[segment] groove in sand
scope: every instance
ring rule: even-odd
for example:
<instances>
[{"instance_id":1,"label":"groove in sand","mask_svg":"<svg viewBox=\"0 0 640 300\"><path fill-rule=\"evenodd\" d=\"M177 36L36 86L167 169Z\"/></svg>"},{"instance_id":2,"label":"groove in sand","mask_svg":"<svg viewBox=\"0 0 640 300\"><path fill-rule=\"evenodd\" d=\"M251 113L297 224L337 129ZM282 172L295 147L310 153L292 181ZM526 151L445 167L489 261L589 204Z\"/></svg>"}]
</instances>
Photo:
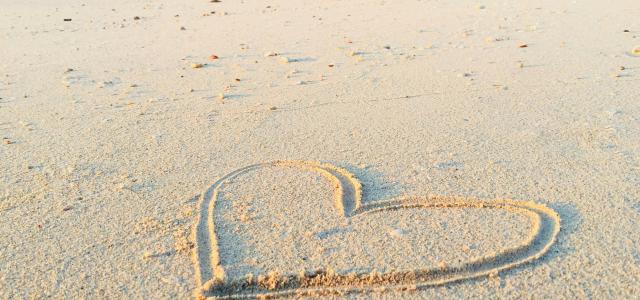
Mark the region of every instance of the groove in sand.
<instances>
[{"instance_id":1,"label":"groove in sand","mask_svg":"<svg viewBox=\"0 0 640 300\"><path fill-rule=\"evenodd\" d=\"M330 164L307 161L274 161L243 167L224 176L207 189L200 198L198 220L193 232L193 238L196 243L193 254L197 286L196 297L235 298L244 298L338 294L339 295L362 292L390 290L410 290L437 286L460 281L487 276L531 262L543 256L553 244L560 229L560 217L555 211L541 204L507 199L485 200L436 196L432 197L407 197L390 199L363 205L361 184L354 175L346 170ZM520 244L504 249L497 253L471 260L458 267L446 267L382 273L365 273L337 274L331 270L327 270L301 274L266 274L255 280L226 278L224 267L221 262L218 251L218 241L215 231L214 209L219 192L225 182L251 171L265 167L289 167L316 172L320 174L335 186L334 197L335 206L344 218L356 218L362 215L402 209L457 209L468 208L499 209L523 215L530 218L532 224L528 237Z\"/></svg>"}]
</instances>

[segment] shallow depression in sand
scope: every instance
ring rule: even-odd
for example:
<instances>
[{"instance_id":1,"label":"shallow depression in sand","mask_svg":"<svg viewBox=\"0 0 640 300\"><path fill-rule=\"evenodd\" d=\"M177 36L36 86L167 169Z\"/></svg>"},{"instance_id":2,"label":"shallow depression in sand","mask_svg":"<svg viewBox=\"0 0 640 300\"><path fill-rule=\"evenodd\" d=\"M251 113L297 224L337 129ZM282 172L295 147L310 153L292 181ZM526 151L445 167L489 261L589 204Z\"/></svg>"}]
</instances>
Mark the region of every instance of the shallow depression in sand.
<instances>
[{"instance_id":1,"label":"shallow depression in sand","mask_svg":"<svg viewBox=\"0 0 640 300\"><path fill-rule=\"evenodd\" d=\"M200 287L198 296L212 295L227 298L251 298L261 296L313 295L358 293L390 288L397 290L426 288L484 276L494 276L499 272L536 260L546 253L554 242L560 229L560 218L555 211L541 204L505 199L486 200L443 196L405 196L362 203L362 184L351 172L334 165L309 161L275 161L243 167L220 178L201 196L198 223L193 232L196 243L194 250L197 283Z\"/></svg>"},{"instance_id":2,"label":"shallow depression in sand","mask_svg":"<svg viewBox=\"0 0 640 300\"><path fill-rule=\"evenodd\" d=\"M318 173L303 171L299 169L269 166L248 172L228 182L220 191L215 213L219 255L228 280L245 278L249 274L256 276L276 271L282 274L331 269L340 274L355 273L402 271L458 266L468 261L502 249L520 244L527 239L531 229L531 220L525 216L504 210L475 208L448 209L444 208L418 208L382 211L357 214L350 218L343 217L334 204L334 185Z\"/></svg>"}]
</instances>

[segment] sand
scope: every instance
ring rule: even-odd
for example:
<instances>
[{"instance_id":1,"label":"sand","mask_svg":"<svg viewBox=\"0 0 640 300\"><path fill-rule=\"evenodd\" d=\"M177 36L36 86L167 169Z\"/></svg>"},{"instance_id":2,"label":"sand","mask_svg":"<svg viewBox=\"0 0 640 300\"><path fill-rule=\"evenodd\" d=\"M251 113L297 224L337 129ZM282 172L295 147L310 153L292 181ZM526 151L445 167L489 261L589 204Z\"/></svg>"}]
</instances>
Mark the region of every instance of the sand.
<instances>
[{"instance_id":1,"label":"sand","mask_svg":"<svg viewBox=\"0 0 640 300\"><path fill-rule=\"evenodd\" d=\"M435 1L175 1L4 1L0 1L0 170L0 298L117 298L192 299L196 297L277 295L311 297L394 298L633 298L640 294L640 62L640 4L635 1L553 1L483 2ZM284 167L277 161L298 161Z\"/></svg>"},{"instance_id":2,"label":"sand","mask_svg":"<svg viewBox=\"0 0 640 300\"><path fill-rule=\"evenodd\" d=\"M233 172L217 181L201 198L199 221L192 232L195 242L194 257L199 297L251 298L255 297L339 295L362 294L380 290L414 290L443 285L483 277L495 277L501 272L536 260L546 254L554 243L560 228L560 218L554 210L540 204L510 200L484 200L440 197L405 197L387 200L362 201L362 185L352 173L333 165L302 161L277 161L245 167ZM330 185L303 179L305 171L319 173ZM291 168L297 171L287 176L260 171L275 168ZM309 197L300 193L300 186L307 192L310 185L322 188L310 194L326 197ZM495 212L506 214L510 222L491 222L506 217ZM240 178L247 178L240 187L234 188ZM483 221L473 225L474 217ZM258 176L246 176L257 171ZM297 199L293 203L283 199ZM489 229L485 233L477 228ZM238 192L226 192L227 188ZM334 191L326 195L323 191Z\"/></svg>"}]
</instances>

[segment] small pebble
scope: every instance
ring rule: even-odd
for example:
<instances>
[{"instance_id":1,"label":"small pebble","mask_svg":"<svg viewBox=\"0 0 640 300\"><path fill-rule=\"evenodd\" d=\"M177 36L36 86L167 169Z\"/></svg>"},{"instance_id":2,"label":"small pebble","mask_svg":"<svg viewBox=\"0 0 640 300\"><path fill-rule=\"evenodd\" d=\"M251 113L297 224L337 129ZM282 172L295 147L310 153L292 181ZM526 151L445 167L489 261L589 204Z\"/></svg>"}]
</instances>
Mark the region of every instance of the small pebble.
<instances>
[{"instance_id":1,"label":"small pebble","mask_svg":"<svg viewBox=\"0 0 640 300\"><path fill-rule=\"evenodd\" d=\"M620 65L619 70L622 70L620 71L627 69L623 66L621 66Z\"/></svg>"},{"instance_id":2,"label":"small pebble","mask_svg":"<svg viewBox=\"0 0 640 300\"><path fill-rule=\"evenodd\" d=\"M138 16L136 16L132 19L136 20L140 20L140 17Z\"/></svg>"},{"instance_id":3,"label":"small pebble","mask_svg":"<svg viewBox=\"0 0 640 300\"><path fill-rule=\"evenodd\" d=\"M527 48L528 46L528 44L521 44L517 47L522 48Z\"/></svg>"},{"instance_id":4,"label":"small pebble","mask_svg":"<svg viewBox=\"0 0 640 300\"><path fill-rule=\"evenodd\" d=\"M438 263L438 268L442 271L446 270L447 266L447 263L443 261L442 261Z\"/></svg>"},{"instance_id":5,"label":"small pebble","mask_svg":"<svg viewBox=\"0 0 640 300\"><path fill-rule=\"evenodd\" d=\"M191 67L195 69L204 67L204 65L200 63L193 63L192 62Z\"/></svg>"},{"instance_id":6,"label":"small pebble","mask_svg":"<svg viewBox=\"0 0 640 300\"><path fill-rule=\"evenodd\" d=\"M277 107L276 106L273 106L268 109L272 111L277 110Z\"/></svg>"},{"instance_id":7,"label":"small pebble","mask_svg":"<svg viewBox=\"0 0 640 300\"><path fill-rule=\"evenodd\" d=\"M220 58L216 55L211 55L207 58L212 61L215 60L216 60Z\"/></svg>"},{"instance_id":8,"label":"small pebble","mask_svg":"<svg viewBox=\"0 0 640 300\"><path fill-rule=\"evenodd\" d=\"M218 99L220 100L224 100L225 98L225 97L224 93L219 93L218 95Z\"/></svg>"},{"instance_id":9,"label":"small pebble","mask_svg":"<svg viewBox=\"0 0 640 300\"><path fill-rule=\"evenodd\" d=\"M401 229L396 229L398 228L389 230L389 234L394 237L397 238L403 238L405 236L405 232Z\"/></svg>"},{"instance_id":10,"label":"small pebble","mask_svg":"<svg viewBox=\"0 0 640 300\"><path fill-rule=\"evenodd\" d=\"M281 63L290 63L291 61L292 60L287 57L281 57L280 60Z\"/></svg>"},{"instance_id":11,"label":"small pebble","mask_svg":"<svg viewBox=\"0 0 640 300\"><path fill-rule=\"evenodd\" d=\"M242 80L238 78L235 78L235 80L236 82L240 82Z\"/></svg>"},{"instance_id":12,"label":"small pebble","mask_svg":"<svg viewBox=\"0 0 640 300\"><path fill-rule=\"evenodd\" d=\"M70 18L66 18L62 20L66 21L64 22L69 22L73 20Z\"/></svg>"},{"instance_id":13,"label":"small pebble","mask_svg":"<svg viewBox=\"0 0 640 300\"><path fill-rule=\"evenodd\" d=\"M332 67L336 66L333 64L329 64L328 67L332 68Z\"/></svg>"},{"instance_id":14,"label":"small pebble","mask_svg":"<svg viewBox=\"0 0 640 300\"><path fill-rule=\"evenodd\" d=\"M180 29L181 30L183 31L187 29L183 26L181 26Z\"/></svg>"},{"instance_id":15,"label":"small pebble","mask_svg":"<svg viewBox=\"0 0 640 300\"><path fill-rule=\"evenodd\" d=\"M632 52L631 53L635 55L640 56L640 46L636 47L632 50Z\"/></svg>"},{"instance_id":16,"label":"small pebble","mask_svg":"<svg viewBox=\"0 0 640 300\"><path fill-rule=\"evenodd\" d=\"M267 57L278 56L278 53L274 52L266 52L264 55L264 57Z\"/></svg>"},{"instance_id":17,"label":"small pebble","mask_svg":"<svg viewBox=\"0 0 640 300\"><path fill-rule=\"evenodd\" d=\"M520 68L523 68L524 66L525 65L521 62L520 62L516 65Z\"/></svg>"}]
</instances>

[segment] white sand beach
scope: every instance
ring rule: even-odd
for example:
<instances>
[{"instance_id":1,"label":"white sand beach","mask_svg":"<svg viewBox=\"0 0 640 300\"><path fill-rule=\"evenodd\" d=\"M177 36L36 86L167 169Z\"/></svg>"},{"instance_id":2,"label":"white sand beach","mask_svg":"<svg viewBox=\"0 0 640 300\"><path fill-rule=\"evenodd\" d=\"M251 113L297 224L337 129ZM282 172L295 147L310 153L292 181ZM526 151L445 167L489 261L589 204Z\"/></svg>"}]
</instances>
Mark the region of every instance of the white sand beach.
<instances>
[{"instance_id":1,"label":"white sand beach","mask_svg":"<svg viewBox=\"0 0 640 300\"><path fill-rule=\"evenodd\" d=\"M417 0L380 1L114 0L0 0L0 299L176 299L276 297L386 299L635 299L640 293L640 1L439 1Z\"/></svg>"}]
</instances>

